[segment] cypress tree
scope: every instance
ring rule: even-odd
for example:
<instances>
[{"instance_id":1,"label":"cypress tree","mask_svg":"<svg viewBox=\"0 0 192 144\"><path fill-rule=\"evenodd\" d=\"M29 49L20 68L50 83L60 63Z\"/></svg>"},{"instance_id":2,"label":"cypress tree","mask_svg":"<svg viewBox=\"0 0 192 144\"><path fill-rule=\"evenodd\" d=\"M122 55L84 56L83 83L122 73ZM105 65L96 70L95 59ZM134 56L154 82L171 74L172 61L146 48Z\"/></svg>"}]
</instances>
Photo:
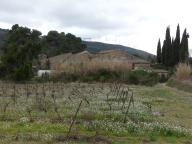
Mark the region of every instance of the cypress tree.
<instances>
[{"instance_id":1,"label":"cypress tree","mask_svg":"<svg viewBox=\"0 0 192 144\"><path fill-rule=\"evenodd\" d=\"M188 35L186 28L183 33L182 40L181 39L181 44L180 48L181 46L180 51L180 61L182 62L186 62L189 57L189 52L188 43L189 33Z\"/></svg>"},{"instance_id":2,"label":"cypress tree","mask_svg":"<svg viewBox=\"0 0 192 144\"><path fill-rule=\"evenodd\" d=\"M173 44L173 48L174 58L174 64L178 64L180 60L179 58L180 46L180 28L179 24L178 24L176 32L176 36L175 40Z\"/></svg>"},{"instance_id":3,"label":"cypress tree","mask_svg":"<svg viewBox=\"0 0 192 144\"><path fill-rule=\"evenodd\" d=\"M176 32L176 36L175 40L173 37L171 40L170 31L170 27L167 27L166 32L165 39L163 43L162 49L158 48L161 46L159 46L160 40L159 40L157 48L157 62L160 62L159 58L160 56L160 49L161 51L161 63L166 66L173 66L179 63L180 62L186 62L189 58L189 52L188 43L189 33L188 35L186 28L183 33L182 40L180 37L180 28L179 24L178 24Z\"/></svg>"},{"instance_id":4,"label":"cypress tree","mask_svg":"<svg viewBox=\"0 0 192 144\"><path fill-rule=\"evenodd\" d=\"M160 63L162 62L162 58L161 45L160 39L159 39L157 47L157 62Z\"/></svg>"},{"instance_id":5,"label":"cypress tree","mask_svg":"<svg viewBox=\"0 0 192 144\"><path fill-rule=\"evenodd\" d=\"M174 40L175 42L174 38L172 38L170 52L170 62L169 66L174 66L175 64L175 59L174 46Z\"/></svg>"},{"instance_id":6,"label":"cypress tree","mask_svg":"<svg viewBox=\"0 0 192 144\"><path fill-rule=\"evenodd\" d=\"M165 65L165 51L166 53L165 48L165 43L166 43L164 39L162 50L162 54L161 57L162 55L162 60L161 60L163 65Z\"/></svg>"},{"instance_id":7,"label":"cypress tree","mask_svg":"<svg viewBox=\"0 0 192 144\"><path fill-rule=\"evenodd\" d=\"M170 27L167 27L166 33L165 44L165 64L166 66L170 66L171 64L172 59L171 54L172 50L171 52L172 48L172 46L170 32Z\"/></svg>"}]
</instances>

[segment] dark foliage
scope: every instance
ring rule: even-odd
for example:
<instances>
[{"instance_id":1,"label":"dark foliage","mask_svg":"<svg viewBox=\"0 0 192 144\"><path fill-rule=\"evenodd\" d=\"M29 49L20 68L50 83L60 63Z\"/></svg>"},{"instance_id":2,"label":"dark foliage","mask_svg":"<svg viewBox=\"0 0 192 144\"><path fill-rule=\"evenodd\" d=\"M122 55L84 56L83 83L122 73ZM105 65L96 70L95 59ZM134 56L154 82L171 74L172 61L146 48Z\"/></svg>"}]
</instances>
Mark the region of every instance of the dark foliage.
<instances>
[{"instance_id":1,"label":"dark foliage","mask_svg":"<svg viewBox=\"0 0 192 144\"><path fill-rule=\"evenodd\" d=\"M182 62L186 62L188 60L189 56L188 42L189 34L188 35L186 28L183 33L183 34L180 46L180 61Z\"/></svg>"},{"instance_id":2,"label":"dark foliage","mask_svg":"<svg viewBox=\"0 0 192 144\"><path fill-rule=\"evenodd\" d=\"M184 31L181 42L180 39L180 28L178 24L176 34L176 38L171 40L170 31L170 27L167 28L166 33L165 39L163 44L161 54L160 51L160 42L158 42L157 53L157 62L166 66L167 67L172 67L176 65L180 62L188 62L189 58L189 52L188 43L189 33L188 35L186 28ZM160 61L160 57L161 55L161 59Z\"/></svg>"},{"instance_id":3,"label":"dark foliage","mask_svg":"<svg viewBox=\"0 0 192 144\"><path fill-rule=\"evenodd\" d=\"M2 52L1 49L2 51L2 47L6 38L8 31L9 30L1 29L0 27L0 57Z\"/></svg>"},{"instance_id":4,"label":"dark foliage","mask_svg":"<svg viewBox=\"0 0 192 144\"><path fill-rule=\"evenodd\" d=\"M37 58L38 53L39 54L41 47L41 42L40 38L41 32L40 32L36 30L31 30L25 27L21 27L17 24L12 26L12 29L8 32L7 37L4 44L2 48L3 54L1 58L1 66L0 64L1 77L5 79L20 81L22 80L26 80L30 79L33 75L32 68L32 63L33 59Z\"/></svg>"},{"instance_id":5,"label":"dark foliage","mask_svg":"<svg viewBox=\"0 0 192 144\"><path fill-rule=\"evenodd\" d=\"M65 33L59 33L56 31L50 31L46 37L45 35L42 39L42 44L43 46L42 53L44 53L48 55L50 57L65 53L77 53L82 51L85 50L86 46L87 45L83 44L81 38L77 37L74 35L70 34L70 33L65 35Z\"/></svg>"},{"instance_id":6,"label":"dark foliage","mask_svg":"<svg viewBox=\"0 0 192 144\"><path fill-rule=\"evenodd\" d=\"M35 60L36 62L37 60L37 56L41 53L49 55L47 56L49 57L54 56L65 53L76 53L85 50L86 46L87 45L83 44L81 38L77 37L76 36L71 34L59 33L56 31L50 31L47 36L40 37L42 33L36 30L32 30L26 27L20 27L20 26L16 24L17 25L13 25L11 30L4 30L0 29L0 62L1 60L0 67L0 78L18 81L28 80L31 79L33 75L32 66Z\"/></svg>"},{"instance_id":7,"label":"dark foliage","mask_svg":"<svg viewBox=\"0 0 192 144\"><path fill-rule=\"evenodd\" d=\"M161 52L162 54L161 49L161 43L159 38L157 49L157 62L160 63L162 62L162 59Z\"/></svg>"},{"instance_id":8,"label":"dark foliage","mask_svg":"<svg viewBox=\"0 0 192 144\"><path fill-rule=\"evenodd\" d=\"M142 85L152 86L156 84L157 82L158 84L159 79L157 74L152 72L148 72L143 70L138 70L134 71L130 71L128 74L128 77L127 82L131 84Z\"/></svg>"},{"instance_id":9,"label":"dark foliage","mask_svg":"<svg viewBox=\"0 0 192 144\"><path fill-rule=\"evenodd\" d=\"M144 71L145 70L139 70L123 72L110 71L105 69L101 69L97 71L83 75L81 75L67 74L63 73L55 77L53 77L50 79L49 80L53 81L72 82L78 81L83 82L118 82L116 81L129 84L141 85L152 86L158 83L159 81L159 77L156 73Z\"/></svg>"}]
</instances>

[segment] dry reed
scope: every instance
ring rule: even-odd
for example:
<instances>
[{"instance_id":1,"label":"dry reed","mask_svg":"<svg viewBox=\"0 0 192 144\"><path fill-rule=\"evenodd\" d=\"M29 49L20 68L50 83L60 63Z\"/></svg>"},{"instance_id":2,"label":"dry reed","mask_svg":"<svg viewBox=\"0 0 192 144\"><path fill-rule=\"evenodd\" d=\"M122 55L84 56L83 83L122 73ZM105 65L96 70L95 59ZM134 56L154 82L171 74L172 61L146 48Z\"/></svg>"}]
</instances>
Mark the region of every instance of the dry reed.
<instances>
[{"instance_id":1,"label":"dry reed","mask_svg":"<svg viewBox=\"0 0 192 144\"><path fill-rule=\"evenodd\" d=\"M191 66L185 63L179 63L176 70L176 79L181 80L187 81L185 80L189 81L187 80L192 80L192 70Z\"/></svg>"},{"instance_id":2,"label":"dry reed","mask_svg":"<svg viewBox=\"0 0 192 144\"><path fill-rule=\"evenodd\" d=\"M61 73L63 72L67 74L71 74L86 75L88 73L92 73L97 71L101 69L104 69L112 71L126 71L132 69L132 63L129 61L111 61L109 60L105 61L99 60L95 59L97 60L84 61L74 62L63 62L65 63L55 65L52 69L53 69L57 72L55 73Z\"/></svg>"}]
</instances>

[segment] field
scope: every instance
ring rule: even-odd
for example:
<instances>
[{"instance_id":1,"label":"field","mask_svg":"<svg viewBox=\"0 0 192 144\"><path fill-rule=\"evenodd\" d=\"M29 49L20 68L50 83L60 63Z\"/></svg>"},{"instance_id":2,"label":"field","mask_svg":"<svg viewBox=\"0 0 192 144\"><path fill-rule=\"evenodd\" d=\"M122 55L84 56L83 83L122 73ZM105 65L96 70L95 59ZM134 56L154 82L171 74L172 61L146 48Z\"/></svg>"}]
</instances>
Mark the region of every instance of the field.
<instances>
[{"instance_id":1,"label":"field","mask_svg":"<svg viewBox=\"0 0 192 144\"><path fill-rule=\"evenodd\" d=\"M50 83L28 84L20 84L0 83L0 143L28 144L41 143L96 143L119 144L136 143L150 144L157 143L192 144L192 94L168 87L166 85L160 84L153 87L137 86L121 84L116 83L112 84L94 83L96 84L78 83Z\"/></svg>"}]
</instances>

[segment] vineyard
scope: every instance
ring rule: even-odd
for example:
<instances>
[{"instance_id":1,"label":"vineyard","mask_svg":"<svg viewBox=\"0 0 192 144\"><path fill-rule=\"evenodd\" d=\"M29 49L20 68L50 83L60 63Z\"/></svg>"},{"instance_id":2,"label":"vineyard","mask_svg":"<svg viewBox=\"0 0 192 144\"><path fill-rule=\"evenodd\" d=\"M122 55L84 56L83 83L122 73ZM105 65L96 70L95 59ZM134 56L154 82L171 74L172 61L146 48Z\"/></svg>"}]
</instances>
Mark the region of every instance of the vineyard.
<instances>
[{"instance_id":1,"label":"vineyard","mask_svg":"<svg viewBox=\"0 0 192 144\"><path fill-rule=\"evenodd\" d=\"M2 83L0 87L0 135L1 143L8 143L12 142L19 143L100 143L144 143L159 142L190 143L192 140L192 128L191 115L192 111L191 106L192 98L191 94L176 90L165 86L159 85L152 87L131 86L117 83L112 84L102 83L91 84L81 83L36 83L20 84Z\"/></svg>"}]
</instances>

